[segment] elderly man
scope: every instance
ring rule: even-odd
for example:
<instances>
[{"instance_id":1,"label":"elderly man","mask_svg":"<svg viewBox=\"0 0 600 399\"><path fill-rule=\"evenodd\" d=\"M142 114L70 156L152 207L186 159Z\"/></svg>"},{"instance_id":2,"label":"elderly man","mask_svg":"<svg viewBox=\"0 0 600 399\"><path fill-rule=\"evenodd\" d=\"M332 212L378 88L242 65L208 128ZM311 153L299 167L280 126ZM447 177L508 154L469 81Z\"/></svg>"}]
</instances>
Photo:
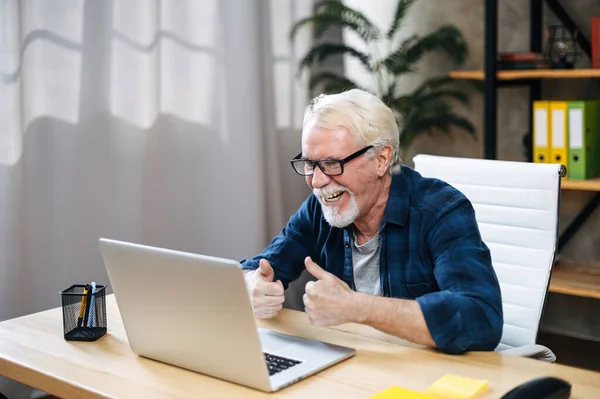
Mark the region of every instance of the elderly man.
<instances>
[{"instance_id":1,"label":"elderly man","mask_svg":"<svg viewBox=\"0 0 600 399\"><path fill-rule=\"evenodd\" d=\"M440 180L423 177L411 168L402 165L398 155L399 135L393 112L375 96L360 90L352 90L338 94L317 96L305 110L302 137L302 153L291 161L295 171L304 177L313 192L266 249L256 257L241 262L256 318L274 317L282 307L285 288L306 269L317 279L307 283L303 300L310 323L321 326L337 325L350 322L361 323L404 339L449 353L460 353L470 350L494 350L501 338L503 318L499 284L491 264L490 253L481 238L472 205L462 193Z\"/></svg>"}]
</instances>

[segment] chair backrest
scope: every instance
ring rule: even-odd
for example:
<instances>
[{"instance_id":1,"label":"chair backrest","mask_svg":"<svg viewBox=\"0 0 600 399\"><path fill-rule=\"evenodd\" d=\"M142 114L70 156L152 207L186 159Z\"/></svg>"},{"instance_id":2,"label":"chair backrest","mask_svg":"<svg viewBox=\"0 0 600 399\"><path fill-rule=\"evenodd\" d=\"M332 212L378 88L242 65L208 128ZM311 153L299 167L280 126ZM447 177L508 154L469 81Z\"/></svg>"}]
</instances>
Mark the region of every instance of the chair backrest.
<instances>
[{"instance_id":1,"label":"chair backrest","mask_svg":"<svg viewBox=\"0 0 600 399\"><path fill-rule=\"evenodd\" d=\"M557 245L560 189L560 177L564 175L564 166L557 164L545 164L423 155L413 157L415 168L422 176L438 178L450 184L462 192L473 204L482 238L490 250L494 269L500 282L504 315L504 325L502 338L498 350L531 344L535 344L546 298Z\"/></svg>"}]
</instances>

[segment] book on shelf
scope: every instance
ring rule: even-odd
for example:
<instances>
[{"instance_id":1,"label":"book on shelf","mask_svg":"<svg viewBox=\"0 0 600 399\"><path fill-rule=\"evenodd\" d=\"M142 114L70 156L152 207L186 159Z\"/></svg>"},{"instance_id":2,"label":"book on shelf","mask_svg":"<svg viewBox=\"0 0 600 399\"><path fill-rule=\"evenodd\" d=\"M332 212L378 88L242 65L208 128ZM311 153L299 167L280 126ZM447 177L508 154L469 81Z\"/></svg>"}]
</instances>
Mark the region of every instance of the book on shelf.
<instances>
[{"instance_id":1,"label":"book on shelf","mask_svg":"<svg viewBox=\"0 0 600 399\"><path fill-rule=\"evenodd\" d=\"M568 180L585 180L600 176L600 99L592 99L588 100L548 101L533 101L533 126L534 162L543 163L560 163L566 167Z\"/></svg>"},{"instance_id":2,"label":"book on shelf","mask_svg":"<svg viewBox=\"0 0 600 399\"><path fill-rule=\"evenodd\" d=\"M503 62L533 62L538 61L543 59L543 55L539 53L531 52L498 52L498 61Z\"/></svg>"},{"instance_id":3,"label":"book on shelf","mask_svg":"<svg viewBox=\"0 0 600 399\"><path fill-rule=\"evenodd\" d=\"M499 62L497 66L497 70L526 70L545 69L549 69L551 68L550 64L543 62L526 62Z\"/></svg>"},{"instance_id":4,"label":"book on shelf","mask_svg":"<svg viewBox=\"0 0 600 399\"><path fill-rule=\"evenodd\" d=\"M598 130L600 126L600 101L596 100L590 100L586 101L568 101L568 136L569 140L568 153L568 167L570 170L570 178L574 180L585 180L600 175L600 140L598 136Z\"/></svg>"},{"instance_id":5,"label":"book on shelf","mask_svg":"<svg viewBox=\"0 0 600 399\"><path fill-rule=\"evenodd\" d=\"M546 60L542 54L531 52L500 52L497 56L497 68L500 70L521 70L542 69L546 69L550 68L550 64Z\"/></svg>"},{"instance_id":6,"label":"book on shelf","mask_svg":"<svg viewBox=\"0 0 600 399\"><path fill-rule=\"evenodd\" d=\"M600 17L591 17L591 49L592 55L591 53L592 68L600 69Z\"/></svg>"}]
</instances>

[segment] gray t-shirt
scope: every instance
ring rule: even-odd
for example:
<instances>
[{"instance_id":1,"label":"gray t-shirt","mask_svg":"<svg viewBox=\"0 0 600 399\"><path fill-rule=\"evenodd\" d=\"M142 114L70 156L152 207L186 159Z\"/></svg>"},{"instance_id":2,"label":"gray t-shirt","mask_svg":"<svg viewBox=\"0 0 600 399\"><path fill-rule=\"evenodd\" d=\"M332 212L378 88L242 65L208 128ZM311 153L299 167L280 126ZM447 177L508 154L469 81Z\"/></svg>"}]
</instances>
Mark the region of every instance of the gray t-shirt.
<instances>
[{"instance_id":1,"label":"gray t-shirt","mask_svg":"<svg viewBox=\"0 0 600 399\"><path fill-rule=\"evenodd\" d=\"M357 292L380 296L382 295L379 271L379 258L380 238L379 233L377 236L362 245L358 245L355 235L352 241L352 256L354 279L355 287Z\"/></svg>"}]
</instances>

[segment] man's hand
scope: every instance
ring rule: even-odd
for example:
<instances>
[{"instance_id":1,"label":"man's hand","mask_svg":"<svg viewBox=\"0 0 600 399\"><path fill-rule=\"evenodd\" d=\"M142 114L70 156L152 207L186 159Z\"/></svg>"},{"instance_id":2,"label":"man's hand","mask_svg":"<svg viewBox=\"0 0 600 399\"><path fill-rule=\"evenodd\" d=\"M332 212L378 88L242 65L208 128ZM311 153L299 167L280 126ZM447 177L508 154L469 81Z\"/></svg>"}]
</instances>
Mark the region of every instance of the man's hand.
<instances>
[{"instance_id":1,"label":"man's hand","mask_svg":"<svg viewBox=\"0 0 600 399\"><path fill-rule=\"evenodd\" d=\"M259 268L245 273L245 279L255 317L260 318L269 318L273 317L281 310L284 299L284 289L280 280L273 282L274 276L274 272L269 262L265 259L260 259Z\"/></svg>"},{"instance_id":2,"label":"man's hand","mask_svg":"<svg viewBox=\"0 0 600 399\"><path fill-rule=\"evenodd\" d=\"M355 314L354 304L355 294L347 284L332 274L324 270L309 257L304 260L306 268L318 281L311 281L306 284L305 293L303 297L306 312L312 325L320 326L329 326L342 324L353 321Z\"/></svg>"}]
</instances>

